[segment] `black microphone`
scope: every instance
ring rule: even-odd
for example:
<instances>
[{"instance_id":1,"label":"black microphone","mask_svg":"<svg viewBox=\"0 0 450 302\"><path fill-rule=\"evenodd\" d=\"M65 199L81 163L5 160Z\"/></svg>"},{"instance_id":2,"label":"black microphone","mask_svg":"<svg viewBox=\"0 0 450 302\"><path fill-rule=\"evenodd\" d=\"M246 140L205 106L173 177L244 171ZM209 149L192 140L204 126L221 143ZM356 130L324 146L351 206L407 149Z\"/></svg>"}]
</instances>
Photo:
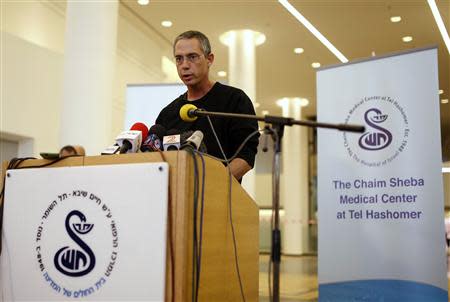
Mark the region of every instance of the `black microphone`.
<instances>
[{"instance_id":1,"label":"black microphone","mask_svg":"<svg viewBox=\"0 0 450 302\"><path fill-rule=\"evenodd\" d=\"M167 132L165 127L161 125L157 124L156 124L149 128L149 134L148 136L142 144L141 148L139 149L143 152L151 152L161 150L163 149L162 143L162 139L166 134Z\"/></svg>"}]
</instances>

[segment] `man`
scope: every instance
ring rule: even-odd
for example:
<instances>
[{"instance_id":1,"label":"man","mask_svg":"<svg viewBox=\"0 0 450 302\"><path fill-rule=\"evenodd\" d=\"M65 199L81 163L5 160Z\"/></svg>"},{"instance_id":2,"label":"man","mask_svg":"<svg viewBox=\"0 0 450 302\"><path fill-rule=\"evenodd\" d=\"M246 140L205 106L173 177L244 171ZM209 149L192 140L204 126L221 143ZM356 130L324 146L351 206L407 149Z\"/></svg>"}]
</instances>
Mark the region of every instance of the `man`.
<instances>
[{"instance_id":1,"label":"man","mask_svg":"<svg viewBox=\"0 0 450 302\"><path fill-rule=\"evenodd\" d=\"M167 129L177 129L183 132L191 130L201 130L204 135L204 141L208 153L216 157L223 158L222 154L206 117L202 117L191 123L182 121L179 115L179 111L182 106L189 103L207 111L252 114L256 114L249 98L242 90L213 81L209 79L209 68L214 63L214 58L208 38L199 31L188 31L179 35L174 41L173 50L179 77L187 87L187 92L179 97L162 110L155 123L163 125ZM252 120L211 117L211 120L227 159L232 157L247 136L258 129L257 121ZM232 173L236 179L241 180L242 176L254 166L259 134L249 140L237 156L229 165Z\"/></svg>"}]
</instances>

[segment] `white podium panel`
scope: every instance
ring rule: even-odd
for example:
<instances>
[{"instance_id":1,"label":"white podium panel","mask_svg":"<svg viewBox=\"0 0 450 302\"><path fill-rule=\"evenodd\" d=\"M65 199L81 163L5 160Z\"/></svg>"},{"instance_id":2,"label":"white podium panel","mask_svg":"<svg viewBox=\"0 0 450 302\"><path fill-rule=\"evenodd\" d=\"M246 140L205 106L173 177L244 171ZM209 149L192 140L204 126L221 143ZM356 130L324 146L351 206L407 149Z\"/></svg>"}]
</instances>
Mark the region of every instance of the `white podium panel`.
<instances>
[{"instance_id":1,"label":"white podium panel","mask_svg":"<svg viewBox=\"0 0 450 302\"><path fill-rule=\"evenodd\" d=\"M169 166L165 163L138 164L11 170L7 172L5 191L4 220L2 239L3 249L0 260L0 277L1 295L4 301L63 301L72 299L91 301L163 301L165 281L166 229Z\"/></svg>"}]
</instances>

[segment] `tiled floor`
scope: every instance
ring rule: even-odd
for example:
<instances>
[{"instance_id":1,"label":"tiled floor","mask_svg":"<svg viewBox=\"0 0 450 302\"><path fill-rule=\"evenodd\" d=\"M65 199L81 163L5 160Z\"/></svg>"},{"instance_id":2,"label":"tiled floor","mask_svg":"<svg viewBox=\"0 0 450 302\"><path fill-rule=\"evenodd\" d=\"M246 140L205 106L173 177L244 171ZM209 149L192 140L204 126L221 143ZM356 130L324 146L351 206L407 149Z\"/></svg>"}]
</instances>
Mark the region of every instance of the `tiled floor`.
<instances>
[{"instance_id":1,"label":"tiled floor","mask_svg":"<svg viewBox=\"0 0 450 302\"><path fill-rule=\"evenodd\" d=\"M296 257L292 256L283 256L280 269L281 273L280 280L280 300L283 302L310 302L317 301L318 297L317 266L317 256L311 256ZM269 255L260 255L259 292L260 302L269 302L268 277L268 267Z\"/></svg>"},{"instance_id":2,"label":"tiled floor","mask_svg":"<svg viewBox=\"0 0 450 302\"><path fill-rule=\"evenodd\" d=\"M288 256L283 256L280 269L281 273L280 282L280 302L309 302L318 301L317 259L317 256L304 256L300 257ZM268 265L269 255L260 255L259 292L260 302L269 302L268 279Z\"/></svg>"}]
</instances>

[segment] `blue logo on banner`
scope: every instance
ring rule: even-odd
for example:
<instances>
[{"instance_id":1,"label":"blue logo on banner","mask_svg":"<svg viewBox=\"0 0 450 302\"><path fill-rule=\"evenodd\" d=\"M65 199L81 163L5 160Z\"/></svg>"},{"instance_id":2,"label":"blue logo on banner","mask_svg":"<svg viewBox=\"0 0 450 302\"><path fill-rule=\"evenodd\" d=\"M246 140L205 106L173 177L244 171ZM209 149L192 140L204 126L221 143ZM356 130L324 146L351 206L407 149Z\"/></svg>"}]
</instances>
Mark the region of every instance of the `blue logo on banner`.
<instances>
[{"instance_id":1,"label":"blue logo on banner","mask_svg":"<svg viewBox=\"0 0 450 302\"><path fill-rule=\"evenodd\" d=\"M90 232L95 224L86 223L86 218L84 214L77 210L72 210L67 216L65 222L65 227L68 234L72 239L81 249L73 248L66 246L58 250L54 257L54 263L56 268L62 273L68 276L74 277L78 277L86 275L94 269L96 260L94 253L88 245L83 241L80 238L77 234L84 235ZM70 219L74 216L79 217L80 223L74 223L70 226Z\"/></svg>"},{"instance_id":2,"label":"blue logo on banner","mask_svg":"<svg viewBox=\"0 0 450 302\"><path fill-rule=\"evenodd\" d=\"M391 144L392 140L392 136L391 132L384 128L378 125L386 121L389 115L382 113L379 109L375 108L371 108L365 112L364 117L366 124L370 127L369 131L365 132L360 138L358 144L363 149L372 151L376 150L380 150L385 148Z\"/></svg>"}]
</instances>

